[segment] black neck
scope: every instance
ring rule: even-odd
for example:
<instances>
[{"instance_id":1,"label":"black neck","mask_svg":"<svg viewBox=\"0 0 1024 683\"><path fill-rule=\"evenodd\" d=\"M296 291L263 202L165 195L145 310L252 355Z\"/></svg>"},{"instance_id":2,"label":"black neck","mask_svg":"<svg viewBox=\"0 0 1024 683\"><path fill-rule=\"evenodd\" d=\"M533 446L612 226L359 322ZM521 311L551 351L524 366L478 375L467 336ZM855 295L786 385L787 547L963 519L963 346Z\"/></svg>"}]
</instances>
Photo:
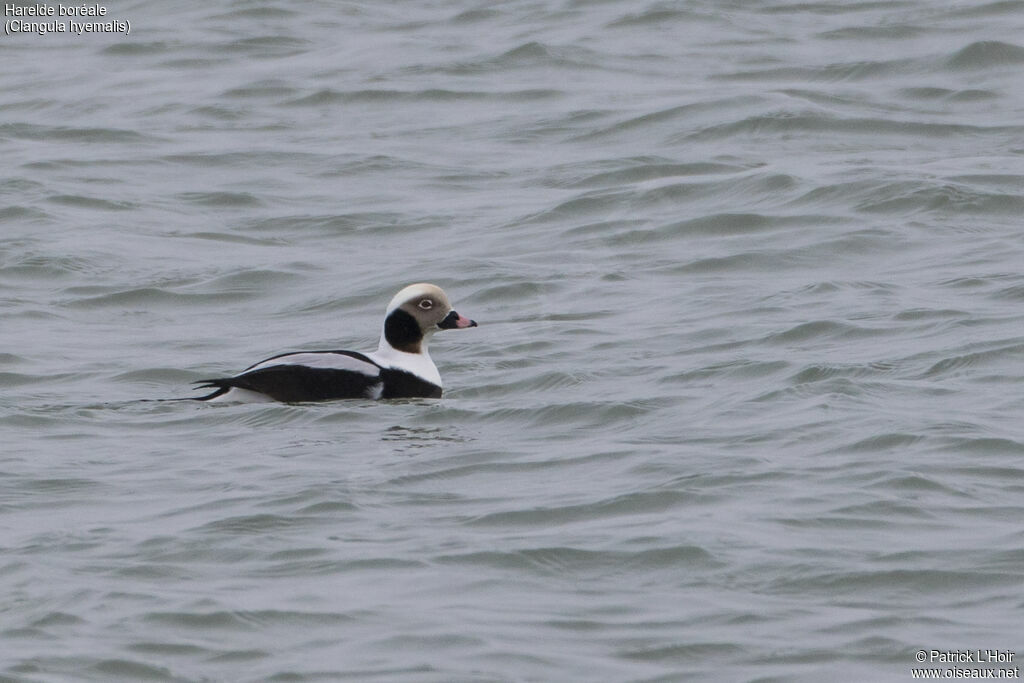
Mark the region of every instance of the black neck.
<instances>
[{"instance_id":1,"label":"black neck","mask_svg":"<svg viewBox=\"0 0 1024 683\"><path fill-rule=\"evenodd\" d=\"M384 327L384 335L387 342L397 350L410 353L419 353L421 349L421 343L423 339L423 335L417 322L412 315L400 309L396 309L387 316Z\"/></svg>"}]
</instances>

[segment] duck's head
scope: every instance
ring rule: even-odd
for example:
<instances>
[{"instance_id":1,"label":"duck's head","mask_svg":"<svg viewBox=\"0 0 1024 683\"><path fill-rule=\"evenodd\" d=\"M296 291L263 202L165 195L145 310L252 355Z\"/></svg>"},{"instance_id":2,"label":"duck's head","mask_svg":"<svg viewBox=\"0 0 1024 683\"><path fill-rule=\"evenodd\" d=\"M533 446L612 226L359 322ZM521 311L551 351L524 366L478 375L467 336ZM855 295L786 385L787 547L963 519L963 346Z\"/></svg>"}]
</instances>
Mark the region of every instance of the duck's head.
<instances>
[{"instance_id":1,"label":"duck's head","mask_svg":"<svg viewBox=\"0 0 1024 683\"><path fill-rule=\"evenodd\" d=\"M382 340L396 350L408 353L421 353L425 348L425 343L434 332L446 329L461 329L478 326L476 322L457 313L452 307L445 292L438 286L427 283L417 283L405 287L395 295L387 307Z\"/></svg>"}]
</instances>

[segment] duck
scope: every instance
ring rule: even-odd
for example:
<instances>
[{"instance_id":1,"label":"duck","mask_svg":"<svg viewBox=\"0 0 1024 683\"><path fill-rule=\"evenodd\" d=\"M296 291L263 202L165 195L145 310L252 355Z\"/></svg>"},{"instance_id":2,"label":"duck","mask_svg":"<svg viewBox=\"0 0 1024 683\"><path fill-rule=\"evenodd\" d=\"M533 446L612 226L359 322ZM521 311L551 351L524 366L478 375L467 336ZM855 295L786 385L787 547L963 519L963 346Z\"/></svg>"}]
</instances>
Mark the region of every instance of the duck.
<instances>
[{"instance_id":1,"label":"duck","mask_svg":"<svg viewBox=\"0 0 1024 683\"><path fill-rule=\"evenodd\" d=\"M428 283L415 283L402 288L391 300L386 309L379 345L376 351L366 353L344 350L301 351L280 354L261 361L232 376L197 381L195 389L213 389L211 393L193 399L206 402L279 402L292 403L347 399L441 398L443 390L440 374L428 352L428 342L440 330L465 329L478 326L477 322L456 313L441 287Z\"/></svg>"}]
</instances>

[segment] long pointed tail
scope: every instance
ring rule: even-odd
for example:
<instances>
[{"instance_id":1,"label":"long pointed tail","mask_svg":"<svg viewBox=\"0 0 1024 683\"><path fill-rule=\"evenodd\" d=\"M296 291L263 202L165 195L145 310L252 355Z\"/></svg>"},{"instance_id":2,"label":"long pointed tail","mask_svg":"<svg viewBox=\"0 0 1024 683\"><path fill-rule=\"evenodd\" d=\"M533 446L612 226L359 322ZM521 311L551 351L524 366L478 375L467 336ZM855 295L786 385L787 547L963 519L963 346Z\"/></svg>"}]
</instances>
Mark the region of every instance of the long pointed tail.
<instances>
[{"instance_id":1,"label":"long pointed tail","mask_svg":"<svg viewBox=\"0 0 1024 683\"><path fill-rule=\"evenodd\" d=\"M220 396L228 392L231 388L228 379L204 379L193 383L197 385L193 390L209 389L213 387L214 391L206 395L197 397L188 397L182 400L207 401Z\"/></svg>"}]
</instances>

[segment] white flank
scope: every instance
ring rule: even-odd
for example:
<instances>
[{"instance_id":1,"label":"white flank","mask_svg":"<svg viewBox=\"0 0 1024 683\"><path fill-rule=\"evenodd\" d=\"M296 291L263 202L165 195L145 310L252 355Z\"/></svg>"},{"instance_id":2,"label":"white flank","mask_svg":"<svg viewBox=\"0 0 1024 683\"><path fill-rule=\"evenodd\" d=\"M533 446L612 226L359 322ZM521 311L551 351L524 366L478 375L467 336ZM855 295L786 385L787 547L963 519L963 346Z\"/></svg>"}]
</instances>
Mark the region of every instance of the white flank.
<instances>
[{"instance_id":1,"label":"white flank","mask_svg":"<svg viewBox=\"0 0 1024 683\"><path fill-rule=\"evenodd\" d=\"M372 377L379 376L379 368L366 362L344 354L328 352L301 352L285 355L263 361L246 369L243 373L255 370L282 365L298 365L315 368L344 370L356 372Z\"/></svg>"}]
</instances>

